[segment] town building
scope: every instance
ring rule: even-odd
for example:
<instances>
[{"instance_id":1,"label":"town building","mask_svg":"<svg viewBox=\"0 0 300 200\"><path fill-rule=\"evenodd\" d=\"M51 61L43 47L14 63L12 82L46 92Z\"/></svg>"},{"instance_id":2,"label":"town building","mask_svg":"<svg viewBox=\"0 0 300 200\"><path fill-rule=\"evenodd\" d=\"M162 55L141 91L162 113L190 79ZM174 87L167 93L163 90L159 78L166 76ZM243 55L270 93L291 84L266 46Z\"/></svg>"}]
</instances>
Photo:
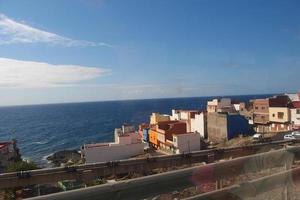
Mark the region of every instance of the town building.
<instances>
[{"instance_id":1,"label":"town building","mask_svg":"<svg viewBox=\"0 0 300 200\"><path fill-rule=\"evenodd\" d=\"M171 120L178 120L182 122L185 122L187 127L186 132L197 132L202 138L206 138L207 136L207 130L206 126L207 114L206 112L201 112L197 110L175 110L173 109L172 111Z\"/></svg>"},{"instance_id":2,"label":"town building","mask_svg":"<svg viewBox=\"0 0 300 200\"><path fill-rule=\"evenodd\" d=\"M212 101L208 101L207 104L207 111L208 113L215 112L231 112L233 109L231 102L231 99L229 98L222 98L220 99L213 99Z\"/></svg>"},{"instance_id":3,"label":"town building","mask_svg":"<svg viewBox=\"0 0 300 200\"><path fill-rule=\"evenodd\" d=\"M292 130L291 129L290 121L291 119L290 109L287 107L269 107L269 122L270 120L269 131L272 132L279 132Z\"/></svg>"},{"instance_id":4,"label":"town building","mask_svg":"<svg viewBox=\"0 0 300 200\"><path fill-rule=\"evenodd\" d=\"M200 150L200 134L198 133L190 132L186 132L186 123L181 121L170 121L166 122L160 122L154 127L152 127L149 131L149 142L152 146L156 148L173 154Z\"/></svg>"},{"instance_id":5,"label":"town building","mask_svg":"<svg viewBox=\"0 0 300 200\"><path fill-rule=\"evenodd\" d=\"M143 131L143 141L145 142L149 142L149 132L150 128L144 128Z\"/></svg>"},{"instance_id":6,"label":"town building","mask_svg":"<svg viewBox=\"0 0 300 200\"><path fill-rule=\"evenodd\" d=\"M247 103L241 102L239 106L239 114L244 116L248 121L248 123L252 125L254 124L253 117L253 107L252 103Z\"/></svg>"},{"instance_id":7,"label":"town building","mask_svg":"<svg viewBox=\"0 0 300 200\"><path fill-rule=\"evenodd\" d=\"M16 160L21 159L20 157L18 148L16 146L16 142L15 140L11 140L13 141L0 142L0 172L1 172L10 164L14 163Z\"/></svg>"},{"instance_id":8,"label":"town building","mask_svg":"<svg viewBox=\"0 0 300 200\"><path fill-rule=\"evenodd\" d=\"M276 111L276 108L283 108L283 107L287 108L290 102L290 100L288 96L284 95L279 95L277 96L276 96L264 99L255 99L250 102L253 104L253 120L256 132L260 132L262 133L269 132L273 130L285 128L285 131L287 131L289 126L286 125L286 122L277 122L281 120L273 118L271 119L276 121L270 121L270 108L274 108L274 112ZM282 128L277 128L279 126ZM273 115L274 113L272 113L272 117ZM280 124L285 123L282 125Z\"/></svg>"},{"instance_id":9,"label":"town building","mask_svg":"<svg viewBox=\"0 0 300 200\"><path fill-rule=\"evenodd\" d=\"M300 101L295 101L291 102L290 110L291 114L291 121L292 129L297 130L299 130L300 128Z\"/></svg>"},{"instance_id":10,"label":"town building","mask_svg":"<svg viewBox=\"0 0 300 200\"><path fill-rule=\"evenodd\" d=\"M252 134L252 128L249 124L247 119L243 116L239 114L235 113L208 113L207 120L207 125L208 139L213 142L218 143L227 141L239 135L248 135Z\"/></svg>"},{"instance_id":11,"label":"town building","mask_svg":"<svg viewBox=\"0 0 300 200\"><path fill-rule=\"evenodd\" d=\"M198 133L190 132L191 133L177 134L173 134L173 138L172 142L173 146L171 147L172 151L176 154L189 152L193 151L197 151L201 150L201 147L200 136Z\"/></svg>"},{"instance_id":12,"label":"town building","mask_svg":"<svg viewBox=\"0 0 300 200\"><path fill-rule=\"evenodd\" d=\"M172 110L171 120L178 120L186 123L186 132L191 132L192 127L192 119L195 119L195 115L200 114L201 112L197 110Z\"/></svg>"},{"instance_id":13,"label":"town building","mask_svg":"<svg viewBox=\"0 0 300 200\"><path fill-rule=\"evenodd\" d=\"M150 117L150 124L157 124L158 122L169 121L170 121L170 115L156 113L152 113L152 115Z\"/></svg>"},{"instance_id":14,"label":"town building","mask_svg":"<svg viewBox=\"0 0 300 200\"><path fill-rule=\"evenodd\" d=\"M173 144L172 143L168 141L172 141L173 139L173 134L181 134L186 133L186 124L185 122L175 121L164 121L166 122L161 122L157 123L155 127L152 127L149 131L149 139L150 145L151 145L156 148L165 148L165 146L169 146Z\"/></svg>"},{"instance_id":15,"label":"town building","mask_svg":"<svg viewBox=\"0 0 300 200\"><path fill-rule=\"evenodd\" d=\"M145 138L144 133L144 129L149 129L150 125L145 123L141 124L138 126L138 131L139 139L143 140L144 142L144 136Z\"/></svg>"},{"instance_id":16,"label":"town building","mask_svg":"<svg viewBox=\"0 0 300 200\"><path fill-rule=\"evenodd\" d=\"M116 128L114 134L115 138L115 142L111 143L84 144L81 148L81 155L84 162L87 163L105 162L110 161L123 159L127 159L131 157L139 155L144 153L144 148L145 144L141 140L138 135L135 131L134 126L128 125L123 125L122 128Z\"/></svg>"},{"instance_id":17,"label":"town building","mask_svg":"<svg viewBox=\"0 0 300 200\"><path fill-rule=\"evenodd\" d=\"M201 138L207 138L207 112L202 112L198 114L195 114L193 119L192 117L191 119L191 132L195 132L199 134Z\"/></svg>"},{"instance_id":18,"label":"town building","mask_svg":"<svg viewBox=\"0 0 300 200\"><path fill-rule=\"evenodd\" d=\"M300 101L300 92L296 93L290 93L284 94L287 96L288 96L291 101Z\"/></svg>"},{"instance_id":19,"label":"town building","mask_svg":"<svg viewBox=\"0 0 300 200\"><path fill-rule=\"evenodd\" d=\"M232 112L234 112L238 113L240 110L241 104L242 103L238 100L233 99L232 101L231 99L231 103L233 110L232 108Z\"/></svg>"},{"instance_id":20,"label":"town building","mask_svg":"<svg viewBox=\"0 0 300 200\"><path fill-rule=\"evenodd\" d=\"M256 100L252 100L253 108L253 123L255 124L255 128L256 132L268 132L269 128L269 100L267 99L254 99Z\"/></svg>"}]
</instances>

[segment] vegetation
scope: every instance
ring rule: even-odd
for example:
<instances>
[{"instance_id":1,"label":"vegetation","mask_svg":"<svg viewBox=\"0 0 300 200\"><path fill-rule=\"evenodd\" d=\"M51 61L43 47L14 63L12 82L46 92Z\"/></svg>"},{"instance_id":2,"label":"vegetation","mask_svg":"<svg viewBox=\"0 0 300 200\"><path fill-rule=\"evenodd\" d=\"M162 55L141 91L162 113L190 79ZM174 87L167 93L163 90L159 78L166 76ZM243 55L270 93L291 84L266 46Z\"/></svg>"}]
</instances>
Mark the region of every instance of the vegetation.
<instances>
[{"instance_id":1,"label":"vegetation","mask_svg":"<svg viewBox=\"0 0 300 200\"><path fill-rule=\"evenodd\" d=\"M11 164L7 166L6 171L7 172L13 172L24 171L38 169L38 167L34 162L30 162L21 160L18 160L18 161ZM20 194L18 196L18 193L22 193L22 188L20 187L17 188L9 189L5 191L5 199L7 200L16 199Z\"/></svg>"},{"instance_id":2,"label":"vegetation","mask_svg":"<svg viewBox=\"0 0 300 200\"><path fill-rule=\"evenodd\" d=\"M33 162L29 161L30 162L26 161L21 160L23 161L18 161L7 166L6 172L13 172L24 171L38 169L37 165Z\"/></svg>"}]
</instances>

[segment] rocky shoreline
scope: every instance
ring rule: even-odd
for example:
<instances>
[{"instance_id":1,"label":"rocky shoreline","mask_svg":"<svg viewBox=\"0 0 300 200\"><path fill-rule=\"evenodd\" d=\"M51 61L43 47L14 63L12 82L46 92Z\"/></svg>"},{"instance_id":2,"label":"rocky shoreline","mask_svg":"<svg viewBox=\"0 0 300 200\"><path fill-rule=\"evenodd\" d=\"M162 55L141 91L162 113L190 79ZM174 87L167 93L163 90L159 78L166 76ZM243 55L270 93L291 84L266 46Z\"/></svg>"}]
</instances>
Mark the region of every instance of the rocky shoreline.
<instances>
[{"instance_id":1,"label":"rocky shoreline","mask_svg":"<svg viewBox=\"0 0 300 200\"><path fill-rule=\"evenodd\" d=\"M63 150L61 151L55 152L55 153L47 157L46 159L51 162L54 166L55 167L61 166L63 165L67 165L80 164L81 162L81 154L76 150Z\"/></svg>"}]
</instances>

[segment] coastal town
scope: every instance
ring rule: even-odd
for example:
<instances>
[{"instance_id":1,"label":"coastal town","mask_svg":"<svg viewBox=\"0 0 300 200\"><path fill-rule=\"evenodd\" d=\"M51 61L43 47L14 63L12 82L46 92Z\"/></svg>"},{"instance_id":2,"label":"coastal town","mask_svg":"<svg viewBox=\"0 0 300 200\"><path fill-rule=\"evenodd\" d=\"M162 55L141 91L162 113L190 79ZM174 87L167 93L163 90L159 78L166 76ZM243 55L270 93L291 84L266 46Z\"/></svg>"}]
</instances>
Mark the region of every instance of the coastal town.
<instances>
[{"instance_id":1,"label":"coastal town","mask_svg":"<svg viewBox=\"0 0 300 200\"><path fill-rule=\"evenodd\" d=\"M146 159L147 163L153 159L158 160L164 156L181 155L180 162L158 161L163 163L167 162L165 170L169 171L171 166L176 169L187 165L186 160L193 154L202 154L209 158L202 160L188 161L189 165L201 165L212 162L218 162L219 153L232 148L235 153L229 153L229 159L255 153L245 151L243 147L256 148L250 145L259 144L258 148L268 149L272 142L277 141L281 144L291 141L296 141L300 136L300 92L293 94L281 94L262 99L252 99L248 102L241 102L237 99L223 98L208 100L205 110L194 110L172 109L171 114L153 113L149 116L149 121L138 125L137 130L133 125L124 124L119 128L114 129L114 142L83 144L79 150L66 150L55 153L48 158L54 163L53 167L63 167L63 173L67 173L68 178L71 172L77 173L72 167L80 167L102 165L112 170L109 174L116 174L115 168L119 162L134 162L140 159ZM23 198L82 188L89 186L107 183L106 179L102 178L94 180L90 177L94 182L86 184L84 180L66 178L51 184L29 186L24 190L19 187L13 190L13 199L18 195ZM17 145L17 140L0 142L1 172L9 172L8 168L22 160ZM11 171L22 171L17 174L17 179L31 178L29 170L35 170L38 166L21 168L29 161L22 161L22 166ZM133 172L127 172L125 178L128 179L139 170ZM151 167L151 173L158 173L155 169L160 167ZM8 192L2 192L0 196L5 196ZM211 191L211 189L202 189L201 191ZM22 184L17 181L15 185ZM0 178L0 183L5 180ZM119 175L112 180L115 181ZM60 175L57 180L61 179Z\"/></svg>"},{"instance_id":2,"label":"coastal town","mask_svg":"<svg viewBox=\"0 0 300 200\"><path fill-rule=\"evenodd\" d=\"M209 146L215 146L225 144L233 139L249 141L249 137L251 142L261 142L275 140L296 139L300 134L296 131L300 129L300 93L276 95L265 99L253 99L248 102L241 102L238 100L228 98L214 99L208 101L206 110L173 110L171 115L156 113L152 113L148 123L140 124L137 131L132 125L125 124L120 128L116 128L114 134L115 142L111 143L106 143L84 144L81 148L81 154L84 163L90 163L101 162L124 159L144 154L144 150L151 149L164 154L175 154L186 153L205 149Z\"/></svg>"},{"instance_id":3,"label":"coastal town","mask_svg":"<svg viewBox=\"0 0 300 200\"><path fill-rule=\"evenodd\" d=\"M278 95L263 99L253 99L248 102L240 102L239 100L227 98L213 99L207 102L206 110L172 110L171 115L158 113L152 113L149 118L149 123L144 123L139 125L137 131L133 125L125 124L120 128L116 128L114 132L114 142L83 144L80 149L81 159L76 158L76 163L90 163L103 162L130 158L145 154L146 151L155 152L159 154L177 154L184 153L206 149L208 146L213 147L224 144L233 139L251 138L253 142L262 142L271 137L277 140L284 139L296 139L299 134L290 134L295 133L300 129L300 91L299 93ZM0 143L0 164L2 171L19 156L19 152L15 141L4 141ZM64 162L58 162L64 164L69 160L64 160ZM73 156L75 151L72 151Z\"/></svg>"}]
</instances>

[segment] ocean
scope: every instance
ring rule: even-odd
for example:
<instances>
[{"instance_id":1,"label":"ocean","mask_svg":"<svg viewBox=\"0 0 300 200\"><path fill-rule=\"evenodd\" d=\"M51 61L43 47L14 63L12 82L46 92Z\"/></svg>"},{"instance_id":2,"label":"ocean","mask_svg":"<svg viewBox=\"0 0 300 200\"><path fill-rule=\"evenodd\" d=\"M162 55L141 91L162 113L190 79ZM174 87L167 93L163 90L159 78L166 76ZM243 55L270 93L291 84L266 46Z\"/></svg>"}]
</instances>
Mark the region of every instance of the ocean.
<instances>
[{"instance_id":1,"label":"ocean","mask_svg":"<svg viewBox=\"0 0 300 200\"><path fill-rule=\"evenodd\" d=\"M9 140L13 138L17 139L17 144L24 159L32 160L43 167L47 162L45 158L49 155L60 150L74 149L78 149L85 143L92 143L113 141L113 136L114 128L119 127L124 123L129 123L136 126L141 123L145 122L149 122L149 117L153 111L167 114L171 114L171 109L197 109L202 110L206 108L207 101L217 97L194 97L192 98L180 98L160 99L138 100L114 101L99 102L79 103L51 104L45 105L0 107L0 141ZM254 98L264 98L272 95L246 95L244 96L227 96L230 98L246 102Z\"/></svg>"}]
</instances>

